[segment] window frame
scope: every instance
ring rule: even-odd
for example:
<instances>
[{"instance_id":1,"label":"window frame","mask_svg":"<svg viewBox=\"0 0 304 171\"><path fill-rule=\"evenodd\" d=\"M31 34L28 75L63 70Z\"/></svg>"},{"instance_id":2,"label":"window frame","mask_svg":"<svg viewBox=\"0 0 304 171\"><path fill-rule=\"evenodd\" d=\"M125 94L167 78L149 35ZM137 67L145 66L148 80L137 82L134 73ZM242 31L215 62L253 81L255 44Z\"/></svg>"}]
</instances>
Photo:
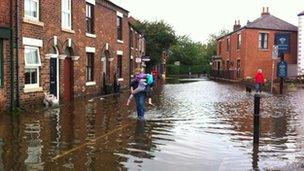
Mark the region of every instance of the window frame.
<instances>
[{"instance_id":1,"label":"window frame","mask_svg":"<svg viewBox=\"0 0 304 171\"><path fill-rule=\"evenodd\" d=\"M226 51L229 51L230 49L230 40L231 42L230 38L227 38L226 41Z\"/></svg>"},{"instance_id":2,"label":"window frame","mask_svg":"<svg viewBox=\"0 0 304 171\"><path fill-rule=\"evenodd\" d=\"M219 55L221 55L222 49L222 41L219 41Z\"/></svg>"},{"instance_id":3,"label":"window frame","mask_svg":"<svg viewBox=\"0 0 304 171\"><path fill-rule=\"evenodd\" d=\"M70 0L61 0L61 26L62 28L72 30L72 1ZM64 22L64 14L69 14L69 24L71 25L66 26ZM67 8L67 11L64 7L64 1L68 1L68 5L69 4Z\"/></svg>"},{"instance_id":4,"label":"window frame","mask_svg":"<svg viewBox=\"0 0 304 171\"><path fill-rule=\"evenodd\" d=\"M237 49L238 51L241 47L242 40L242 36L240 32L238 35L237 33Z\"/></svg>"},{"instance_id":5,"label":"window frame","mask_svg":"<svg viewBox=\"0 0 304 171\"><path fill-rule=\"evenodd\" d=\"M90 53L88 52L86 53L87 57L86 70L86 82L93 82L94 80L94 53ZM89 78L89 74L88 69L92 69L90 70L91 72L91 78ZM91 60L88 59L91 58Z\"/></svg>"},{"instance_id":6,"label":"window frame","mask_svg":"<svg viewBox=\"0 0 304 171\"><path fill-rule=\"evenodd\" d=\"M24 49L24 58L25 62L24 69L24 73L25 75L25 70L28 69L37 69L37 83L33 84L26 84L25 81L25 76L24 79L24 84L25 88L35 88L39 87L40 83L40 71L41 63L39 47L31 46L25 46ZM26 49L36 50L37 54L38 62L37 64L27 64L26 55Z\"/></svg>"},{"instance_id":7,"label":"window frame","mask_svg":"<svg viewBox=\"0 0 304 171\"><path fill-rule=\"evenodd\" d=\"M269 33L261 32L260 31L258 38L258 48L262 50L267 50L269 48L268 45L269 37ZM264 36L264 37L262 36L263 34ZM266 48L265 46L266 44Z\"/></svg>"},{"instance_id":8,"label":"window frame","mask_svg":"<svg viewBox=\"0 0 304 171\"><path fill-rule=\"evenodd\" d=\"M94 9L95 11L94 6L94 5L90 3L86 2L86 29L86 33L94 34L95 32L94 25L95 27L94 19L95 21ZM90 21L90 26L91 30L88 29L88 21ZM88 8L90 8L90 13L91 15L89 16L87 15L88 13Z\"/></svg>"},{"instance_id":9,"label":"window frame","mask_svg":"<svg viewBox=\"0 0 304 171\"><path fill-rule=\"evenodd\" d=\"M122 41L123 41L123 27L122 29L123 25L123 18L119 16L117 16L116 19L116 28L117 40Z\"/></svg>"},{"instance_id":10,"label":"window frame","mask_svg":"<svg viewBox=\"0 0 304 171\"><path fill-rule=\"evenodd\" d=\"M24 17L28 19L35 20L39 21L39 12L40 14L39 9L39 0L24 0ZM37 17L32 17L34 16L28 15L26 13L26 1L31 1L29 2L33 1L37 3L37 7L36 5L37 11ZM30 9L31 11L31 7L30 5Z\"/></svg>"}]
</instances>

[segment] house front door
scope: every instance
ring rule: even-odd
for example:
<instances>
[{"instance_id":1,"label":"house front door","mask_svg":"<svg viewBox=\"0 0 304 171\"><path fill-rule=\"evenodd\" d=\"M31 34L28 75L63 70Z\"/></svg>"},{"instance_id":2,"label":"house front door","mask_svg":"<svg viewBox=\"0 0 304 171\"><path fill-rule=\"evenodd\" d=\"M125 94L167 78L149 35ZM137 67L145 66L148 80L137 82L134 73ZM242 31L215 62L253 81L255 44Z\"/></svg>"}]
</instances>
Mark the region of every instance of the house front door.
<instances>
[{"instance_id":1,"label":"house front door","mask_svg":"<svg viewBox=\"0 0 304 171\"><path fill-rule=\"evenodd\" d=\"M50 94L52 94L58 98L58 91L57 82L58 84L57 79L57 58L53 58L53 56L50 60Z\"/></svg>"}]
</instances>

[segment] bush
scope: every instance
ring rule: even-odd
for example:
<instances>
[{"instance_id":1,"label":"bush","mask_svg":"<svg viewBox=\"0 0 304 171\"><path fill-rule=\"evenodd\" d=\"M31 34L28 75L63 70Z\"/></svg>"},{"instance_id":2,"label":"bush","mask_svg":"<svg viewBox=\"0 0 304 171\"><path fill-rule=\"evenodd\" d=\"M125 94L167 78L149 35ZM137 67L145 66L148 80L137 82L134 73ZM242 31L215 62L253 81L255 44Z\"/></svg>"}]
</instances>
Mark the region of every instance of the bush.
<instances>
[{"instance_id":1,"label":"bush","mask_svg":"<svg viewBox=\"0 0 304 171\"><path fill-rule=\"evenodd\" d=\"M175 65L167 65L167 71L168 75L178 75L189 74L190 71L192 75L193 74L201 74L208 71L205 70L207 70L203 65L199 65L189 66L183 65L179 66Z\"/></svg>"},{"instance_id":2,"label":"bush","mask_svg":"<svg viewBox=\"0 0 304 171\"><path fill-rule=\"evenodd\" d=\"M176 65L167 65L167 71L168 75L179 75L180 71L180 67Z\"/></svg>"}]
</instances>

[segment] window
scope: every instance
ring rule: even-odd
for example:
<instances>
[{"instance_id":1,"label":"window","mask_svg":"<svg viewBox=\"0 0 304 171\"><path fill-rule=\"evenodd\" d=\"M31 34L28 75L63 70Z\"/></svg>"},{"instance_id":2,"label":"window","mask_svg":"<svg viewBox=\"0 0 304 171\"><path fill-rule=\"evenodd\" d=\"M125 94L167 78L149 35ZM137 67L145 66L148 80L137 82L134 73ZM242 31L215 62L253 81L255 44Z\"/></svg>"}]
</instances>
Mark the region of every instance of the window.
<instances>
[{"instance_id":1,"label":"window","mask_svg":"<svg viewBox=\"0 0 304 171\"><path fill-rule=\"evenodd\" d=\"M219 41L219 54L221 54L222 48L222 43L223 42Z\"/></svg>"},{"instance_id":2,"label":"window","mask_svg":"<svg viewBox=\"0 0 304 171\"><path fill-rule=\"evenodd\" d=\"M262 49L268 49L268 33L260 33L259 36L259 48Z\"/></svg>"},{"instance_id":3,"label":"window","mask_svg":"<svg viewBox=\"0 0 304 171\"><path fill-rule=\"evenodd\" d=\"M137 50L139 45L138 41L139 37L136 31L135 36L135 46Z\"/></svg>"},{"instance_id":4,"label":"window","mask_svg":"<svg viewBox=\"0 0 304 171\"><path fill-rule=\"evenodd\" d=\"M238 34L237 45L237 49L240 49L241 45L241 43L242 37L241 39L241 34Z\"/></svg>"},{"instance_id":5,"label":"window","mask_svg":"<svg viewBox=\"0 0 304 171\"><path fill-rule=\"evenodd\" d=\"M33 19L39 20L39 0L25 0L24 3L24 5L25 17Z\"/></svg>"},{"instance_id":6,"label":"window","mask_svg":"<svg viewBox=\"0 0 304 171\"><path fill-rule=\"evenodd\" d=\"M71 0L62 0L62 27L66 29L71 29Z\"/></svg>"},{"instance_id":7,"label":"window","mask_svg":"<svg viewBox=\"0 0 304 171\"><path fill-rule=\"evenodd\" d=\"M133 34L133 31L131 29L130 34L130 46L133 47L134 47L134 43L133 36L134 38Z\"/></svg>"},{"instance_id":8,"label":"window","mask_svg":"<svg viewBox=\"0 0 304 171\"><path fill-rule=\"evenodd\" d=\"M87 53L87 72L86 70L87 74L87 82L91 82L94 81L94 54L92 53Z\"/></svg>"},{"instance_id":9,"label":"window","mask_svg":"<svg viewBox=\"0 0 304 171\"><path fill-rule=\"evenodd\" d=\"M39 68L41 65L39 50L37 47L33 47L27 46L25 48L25 69L24 73L25 83L25 87L39 87Z\"/></svg>"},{"instance_id":10,"label":"window","mask_svg":"<svg viewBox=\"0 0 304 171\"><path fill-rule=\"evenodd\" d=\"M116 21L117 27L117 38L118 40L122 40L122 18L118 16L117 17L117 23Z\"/></svg>"},{"instance_id":11,"label":"window","mask_svg":"<svg viewBox=\"0 0 304 171\"><path fill-rule=\"evenodd\" d=\"M122 55L117 55L117 76L118 78L122 78Z\"/></svg>"},{"instance_id":12,"label":"window","mask_svg":"<svg viewBox=\"0 0 304 171\"><path fill-rule=\"evenodd\" d=\"M86 32L89 33L93 34L94 32L94 5L90 4L91 3L86 3Z\"/></svg>"},{"instance_id":13,"label":"window","mask_svg":"<svg viewBox=\"0 0 304 171\"><path fill-rule=\"evenodd\" d=\"M229 51L230 47L230 38L227 38L226 41L226 51Z\"/></svg>"}]
</instances>

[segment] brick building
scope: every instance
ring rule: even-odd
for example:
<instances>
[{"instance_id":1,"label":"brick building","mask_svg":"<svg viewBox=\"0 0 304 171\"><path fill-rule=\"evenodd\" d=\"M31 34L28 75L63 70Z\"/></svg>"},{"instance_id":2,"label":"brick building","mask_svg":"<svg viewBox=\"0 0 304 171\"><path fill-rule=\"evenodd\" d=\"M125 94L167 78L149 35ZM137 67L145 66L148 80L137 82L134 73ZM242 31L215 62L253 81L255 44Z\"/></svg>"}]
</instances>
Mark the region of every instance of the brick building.
<instances>
[{"instance_id":1,"label":"brick building","mask_svg":"<svg viewBox=\"0 0 304 171\"><path fill-rule=\"evenodd\" d=\"M69 102L75 97L93 94L93 95L113 92L115 85L119 84L121 88L128 87L130 78L130 67L129 63L131 58L130 35L130 28L129 24L128 11L107 0L50 0L46 1L36 0L25 0L17 1L5 0L0 2L0 56L3 61L1 61L1 74L0 107L7 106L3 104L9 104L10 84L9 77L5 77L9 72L10 55L9 50L9 37L3 34L3 29L10 30L11 20L8 16L18 13L19 46L18 51L18 63L14 63L18 69L18 74L12 74L19 77L14 82L15 86L13 86L18 94L13 99L20 101L20 105L23 107L43 101L44 95L44 91L48 91L58 97L61 102ZM16 4L10 2L18 2L18 9L15 9ZM140 38L140 34L137 34L138 39L134 38L134 42ZM144 50L137 49L140 53L144 53ZM14 10L9 10L12 6ZM17 30L14 25L13 30Z\"/></svg>"},{"instance_id":2,"label":"brick building","mask_svg":"<svg viewBox=\"0 0 304 171\"><path fill-rule=\"evenodd\" d=\"M140 31L134 26L138 21L132 17L129 17L129 26L130 32L129 30L130 50L130 73L132 78L134 71L134 69L138 67L141 67L146 64L142 61L142 57L146 56L145 55L145 38L142 32Z\"/></svg>"},{"instance_id":3,"label":"brick building","mask_svg":"<svg viewBox=\"0 0 304 171\"><path fill-rule=\"evenodd\" d=\"M295 68L297 61L297 27L270 14L267 6L266 10L265 7L259 18L251 22L248 22L243 28L240 24L240 21L236 21L232 32L217 39L217 55L212 58L212 75L216 77L220 77L228 79L244 79L250 77L252 78L260 67L263 71L267 80L271 79L272 67L272 49L275 42L275 38L277 34L289 35L289 51L285 55L285 59L291 68Z\"/></svg>"},{"instance_id":4,"label":"brick building","mask_svg":"<svg viewBox=\"0 0 304 171\"><path fill-rule=\"evenodd\" d=\"M0 1L0 110L3 110L12 104L13 88L13 75L11 74L14 70L10 70L14 68L12 61L13 51L13 38L12 33L13 20L12 22L13 17L10 13L12 5L11 6L11 1L7 0L4 0Z\"/></svg>"}]
</instances>

